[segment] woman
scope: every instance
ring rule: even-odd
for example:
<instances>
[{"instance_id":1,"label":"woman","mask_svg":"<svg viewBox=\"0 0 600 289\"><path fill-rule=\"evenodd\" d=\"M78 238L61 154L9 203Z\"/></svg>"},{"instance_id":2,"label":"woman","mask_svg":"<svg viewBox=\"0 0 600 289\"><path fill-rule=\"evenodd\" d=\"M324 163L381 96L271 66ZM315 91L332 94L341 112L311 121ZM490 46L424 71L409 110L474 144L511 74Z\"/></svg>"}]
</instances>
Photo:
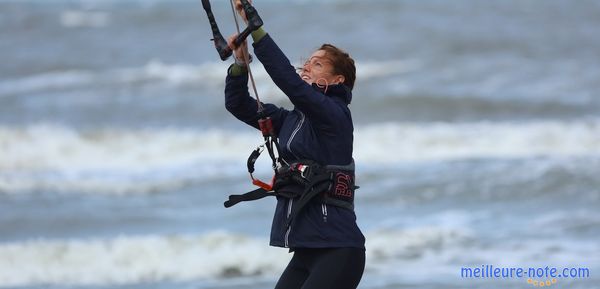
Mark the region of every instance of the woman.
<instances>
[{"instance_id":1,"label":"woman","mask_svg":"<svg viewBox=\"0 0 600 289\"><path fill-rule=\"evenodd\" d=\"M270 117L280 144L280 157L285 164L306 161L324 166L339 179L327 192L321 192L327 197L315 197L299 210L299 198L279 193L271 231L270 245L288 248L295 253L277 284L275 289L323 289L332 288L349 289L357 287L363 273L365 261L365 239L356 223L356 216L353 210L354 166L352 157L353 143L353 124L349 109L355 78L354 61L348 54L332 45L326 43L316 50L297 73L287 58L264 29L260 28L252 33L254 52L274 82L288 97L295 107L290 111L272 104L263 104L264 115ZM248 93L248 77L244 53L248 53L245 44L235 47L233 41L235 35L229 38L229 45L234 49L235 63L230 66L226 80L225 97L226 107L234 116L253 127L258 128L257 102ZM245 21L245 15L238 0L236 8Z\"/></svg>"}]
</instances>

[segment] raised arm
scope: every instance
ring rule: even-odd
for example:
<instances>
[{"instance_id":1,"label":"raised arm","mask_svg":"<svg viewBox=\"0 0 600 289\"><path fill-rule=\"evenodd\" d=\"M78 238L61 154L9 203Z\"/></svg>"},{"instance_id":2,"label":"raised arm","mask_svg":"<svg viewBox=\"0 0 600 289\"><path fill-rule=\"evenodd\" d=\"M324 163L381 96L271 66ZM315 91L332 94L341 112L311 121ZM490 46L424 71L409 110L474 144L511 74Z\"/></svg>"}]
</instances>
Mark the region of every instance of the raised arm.
<instances>
[{"instance_id":1,"label":"raised arm","mask_svg":"<svg viewBox=\"0 0 600 289\"><path fill-rule=\"evenodd\" d=\"M240 120L259 130L258 121L259 118L257 112L258 108L257 101L249 95L248 88L248 75L246 70L242 67L233 64L228 70L225 88L225 105L227 110ZM285 116L290 112L283 108L267 103L262 103L265 115L271 117L276 134L278 134Z\"/></svg>"},{"instance_id":2,"label":"raised arm","mask_svg":"<svg viewBox=\"0 0 600 289\"><path fill-rule=\"evenodd\" d=\"M307 83L299 76L287 57L284 54L269 35L267 35L262 28L252 33L254 40L254 52L263 65L273 81L288 97L295 106L310 117L319 124L320 123L328 126L333 124L338 121L340 114L344 114L343 106L345 105L320 92Z\"/></svg>"}]
</instances>

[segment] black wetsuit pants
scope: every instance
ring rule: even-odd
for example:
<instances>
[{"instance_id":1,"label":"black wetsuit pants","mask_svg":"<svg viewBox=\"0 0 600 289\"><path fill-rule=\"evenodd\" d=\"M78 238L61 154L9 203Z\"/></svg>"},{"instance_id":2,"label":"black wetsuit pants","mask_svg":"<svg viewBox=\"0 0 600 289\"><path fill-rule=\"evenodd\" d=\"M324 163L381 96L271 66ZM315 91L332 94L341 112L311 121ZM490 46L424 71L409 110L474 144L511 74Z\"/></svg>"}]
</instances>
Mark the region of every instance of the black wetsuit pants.
<instances>
[{"instance_id":1,"label":"black wetsuit pants","mask_svg":"<svg viewBox=\"0 0 600 289\"><path fill-rule=\"evenodd\" d=\"M307 248L296 249L292 258L276 285L275 289L355 289L361 280L365 264L365 250L357 248L327 248L323 249Z\"/></svg>"}]
</instances>

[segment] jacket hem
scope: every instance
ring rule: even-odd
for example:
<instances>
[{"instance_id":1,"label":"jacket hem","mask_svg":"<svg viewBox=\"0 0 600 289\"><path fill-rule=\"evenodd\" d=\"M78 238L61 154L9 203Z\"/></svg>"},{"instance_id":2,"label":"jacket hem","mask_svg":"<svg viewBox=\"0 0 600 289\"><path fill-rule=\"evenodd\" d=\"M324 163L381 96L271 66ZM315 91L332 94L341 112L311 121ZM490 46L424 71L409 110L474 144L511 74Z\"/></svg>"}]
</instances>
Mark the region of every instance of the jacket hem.
<instances>
[{"instance_id":1,"label":"jacket hem","mask_svg":"<svg viewBox=\"0 0 600 289\"><path fill-rule=\"evenodd\" d=\"M325 243L317 242L303 242L300 244L296 244L292 246L287 247L282 243L278 243L270 242L269 245L275 247L288 248L292 250L302 248L354 248L365 249L365 244L359 244L348 242L329 242Z\"/></svg>"}]
</instances>

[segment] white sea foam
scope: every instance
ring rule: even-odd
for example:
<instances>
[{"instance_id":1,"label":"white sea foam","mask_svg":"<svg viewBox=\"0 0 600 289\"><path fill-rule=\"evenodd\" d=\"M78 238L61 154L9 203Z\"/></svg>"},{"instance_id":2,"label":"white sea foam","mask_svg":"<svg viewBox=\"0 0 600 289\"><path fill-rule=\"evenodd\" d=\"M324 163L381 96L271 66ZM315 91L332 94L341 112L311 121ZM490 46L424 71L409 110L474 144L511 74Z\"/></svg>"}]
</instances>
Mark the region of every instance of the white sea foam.
<instances>
[{"instance_id":1,"label":"white sea foam","mask_svg":"<svg viewBox=\"0 0 600 289\"><path fill-rule=\"evenodd\" d=\"M251 149L262 142L260 136L254 131L230 131L217 129L199 130L166 128L162 129L101 129L82 132L58 125L39 124L25 127L0 127L0 192L18 192L40 190L115 193L148 192L181 186L187 183L244 174L243 163ZM542 156L554 157L600 155L600 122L596 119L567 122L500 123L465 123L461 124L439 123L428 124L404 123L390 123L357 127L355 133L355 158L359 164L379 164L396 165L404 162L437 161L476 158L524 158Z\"/></svg>"},{"instance_id":2,"label":"white sea foam","mask_svg":"<svg viewBox=\"0 0 600 289\"><path fill-rule=\"evenodd\" d=\"M0 244L0 287L51 284L91 285L100 284L123 284L160 281L179 281L216 279L233 276L267 276L275 278L285 266L291 256L287 250L269 247L266 239L256 238L224 232L212 232L201 235L135 236L124 236L108 239L34 240L12 243ZM367 270L379 270L379 266L391 260L406 259L413 259L432 250L446 249L451 250L470 238L468 233L453 229L431 227L405 230L393 230L379 231L369 234Z\"/></svg>"},{"instance_id":3,"label":"white sea foam","mask_svg":"<svg viewBox=\"0 0 600 289\"><path fill-rule=\"evenodd\" d=\"M431 250L440 250L466 243L472 238L471 234L468 230L446 227L422 227L403 230L378 230L367 235L369 257L374 260L371 262L377 263L389 259L414 259L419 258L424 254Z\"/></svg>"},{"instance_id":4,"label":"white sea foam","mask_svg":"<svg viewBox=\"0 0 600 289\"><path fill-rule=\"evenodd\" d=\"M499 59L488 59L489 63L472 63L468 61L440 69L435 63L427 63L414 59L392 59L384 61L357 61L357 78L359 87L374 80L381 88L367 93L371 96L401 98L407 96L426 95L459 100L464 97L487 99L500 102L508 101L529 102L549 102L580 106L587 105L594 102L592 95L581 88L592 82L598 76L592 71L575 79L570 78L576 71L564 76L564 67L569 63L552 66L552 71L556 71L562 77L548 76L546 71L536 67L515 75L513 70L506 71L505 62L513 60ZM127 85L142 86L146 84L178 87L190 85L222 90L225 79L225 73L231 62L207 62L197 65L182 63L166 63L157 58L140 67L126 67L103 70L60 70L25 76L20 78L0 80L0 96L40 93L51 91L65 91L77 89L94 89ZM283 98L283 94L272 81L262 65L257 62L252 68L259 94L265 102ZM392 76L392 79L378 82L373 79ZM301 64L293 63L295 67Z\"/></svg>"},{"instance_id":5,"label":"white sea foam","mask_svg":"<svg viewBox=\"0 0 600 289\"><path fill-rule=\"evenodd\" d=\"M24 94L50 90L66 90L99 86L131 84L142 84L146 82L162 82L169 85L183 85L188 84L209 85L224 85L224 73L215 73L226 71L228 64L224 63L208 63L200 65L176 64L166 64L158 60L151 60L145 66L134 68L120 68L100 71L82 70L74 70L54 71L13 79L5 79L0 82L0 95Z\"/></svg>"},{"instance_id":6,"label":"white sea foam","mask_svg":"<svg viewBox=\"0 0 600 289\"><path fill-rule=\"evenodd\" d=\"M227 62L209 62L198 65L184 64L169 64L155 58L141 67L118 68L98 71L86 70L72 70L54 71L37 74L15 79L5 79L0 82L0 95L23 94L52 90L66 90L99 86L131 84L142 84L146 82L161 83L176 86L191 84L209 86L220 86L224 85L226 68L231 64ZM360 65L359 78L365 79L405 72L418 67L418 63L413 61L398 60L385 62L367 62L356 64ZM261 64L251 67L261 95L283 95L272 82Z\"/></svg>"},{"instance_id":7,"label":"white sea foam","mask_svg":"<svg viewBox=\"0 0 600 289\"><path fill-rule=\"evenodd\" d=\"M355 158L363 162L375 162L390 163L406 161L440 160L451 159L478 158L513 158L543 156L562 156L595 155L600 154L600 122L596 120L563 122L555 121L500 123L489 122L469 123L428 123L424 124L402 123L389 123L357 128L355 132Z\"/></svg>"},{"instance_id":8,"label":"white sea foam","mask_svg":"<svg viewBox=\"0 0 600 289\"><path fill-rule=\"evenodd\" d=\"M237 160L243 160L250 146L260 143L260 138L248 133L241 134L217 130L195 131L164 129L158 131L146 130L127 131L123 130L103 130L88 132L80 132L59 126L45 125L38 125L19 129L0 127L0 142L2 149L0 160L0 191L23 191L39 189L46 189L62 191L105 192L119 193L128 192L145 192L179 186L183 183L196 179L209 179L226 175L226 167Z\"/></svg>"},{"instance_id":9,"label":"white sea foam","mask_svg":"<svg viewBox=\"0 0 600 289\"><path fill-rule=\"evenodd\" d=\"M83 11L69 10L61 13L60 17L60 21L63 26L71 28L76 27L92 27L97 28L104 27L110 23L110 15L105 12Z\"/></svg>"},{"instance_id":10,"label":"white sea foam","mask_svg":"<svg viewBox=\"0 0 600 289\"><path fill-rule=\"evenodd\" d=\"M3 95L28 93L45 90L78 87L92 84L97 77L90 71L71 70L69 71L53 72L40 74L17 79L0 81L0 96Z\"/></svg>"},{"instance_id":11,"label":"white sea foam","mask_svg":"<svg viewBox=\"0 0 600 289\"><path fill-rule=\"evenodd\" d=\"M0 244L0 286L20 286L36 284L68 284L79 285L102 284L120 284L166 280L182 281L195 279L216 278L231 275L275 274L283 268L289 257L286 251L268 247L266 240L220 232L197 236L156 236L120 237L112 239L74 240L37 240L18 243Z\"/></svg>"},{"instance_id":12,"label":"white sea foam","mask_svg":"<svg viewBox=\"0 0 600 289\"><path fill-rule=\"evenodd\" d=\"M360 62L356 63L357 69L357 77L360 81L372 78L386 76L391 76L397 74L403 73L407 73L421 68L421 64L416 60L391 60L387 61L370 61Z\"/></svg>"}]
</instances>

